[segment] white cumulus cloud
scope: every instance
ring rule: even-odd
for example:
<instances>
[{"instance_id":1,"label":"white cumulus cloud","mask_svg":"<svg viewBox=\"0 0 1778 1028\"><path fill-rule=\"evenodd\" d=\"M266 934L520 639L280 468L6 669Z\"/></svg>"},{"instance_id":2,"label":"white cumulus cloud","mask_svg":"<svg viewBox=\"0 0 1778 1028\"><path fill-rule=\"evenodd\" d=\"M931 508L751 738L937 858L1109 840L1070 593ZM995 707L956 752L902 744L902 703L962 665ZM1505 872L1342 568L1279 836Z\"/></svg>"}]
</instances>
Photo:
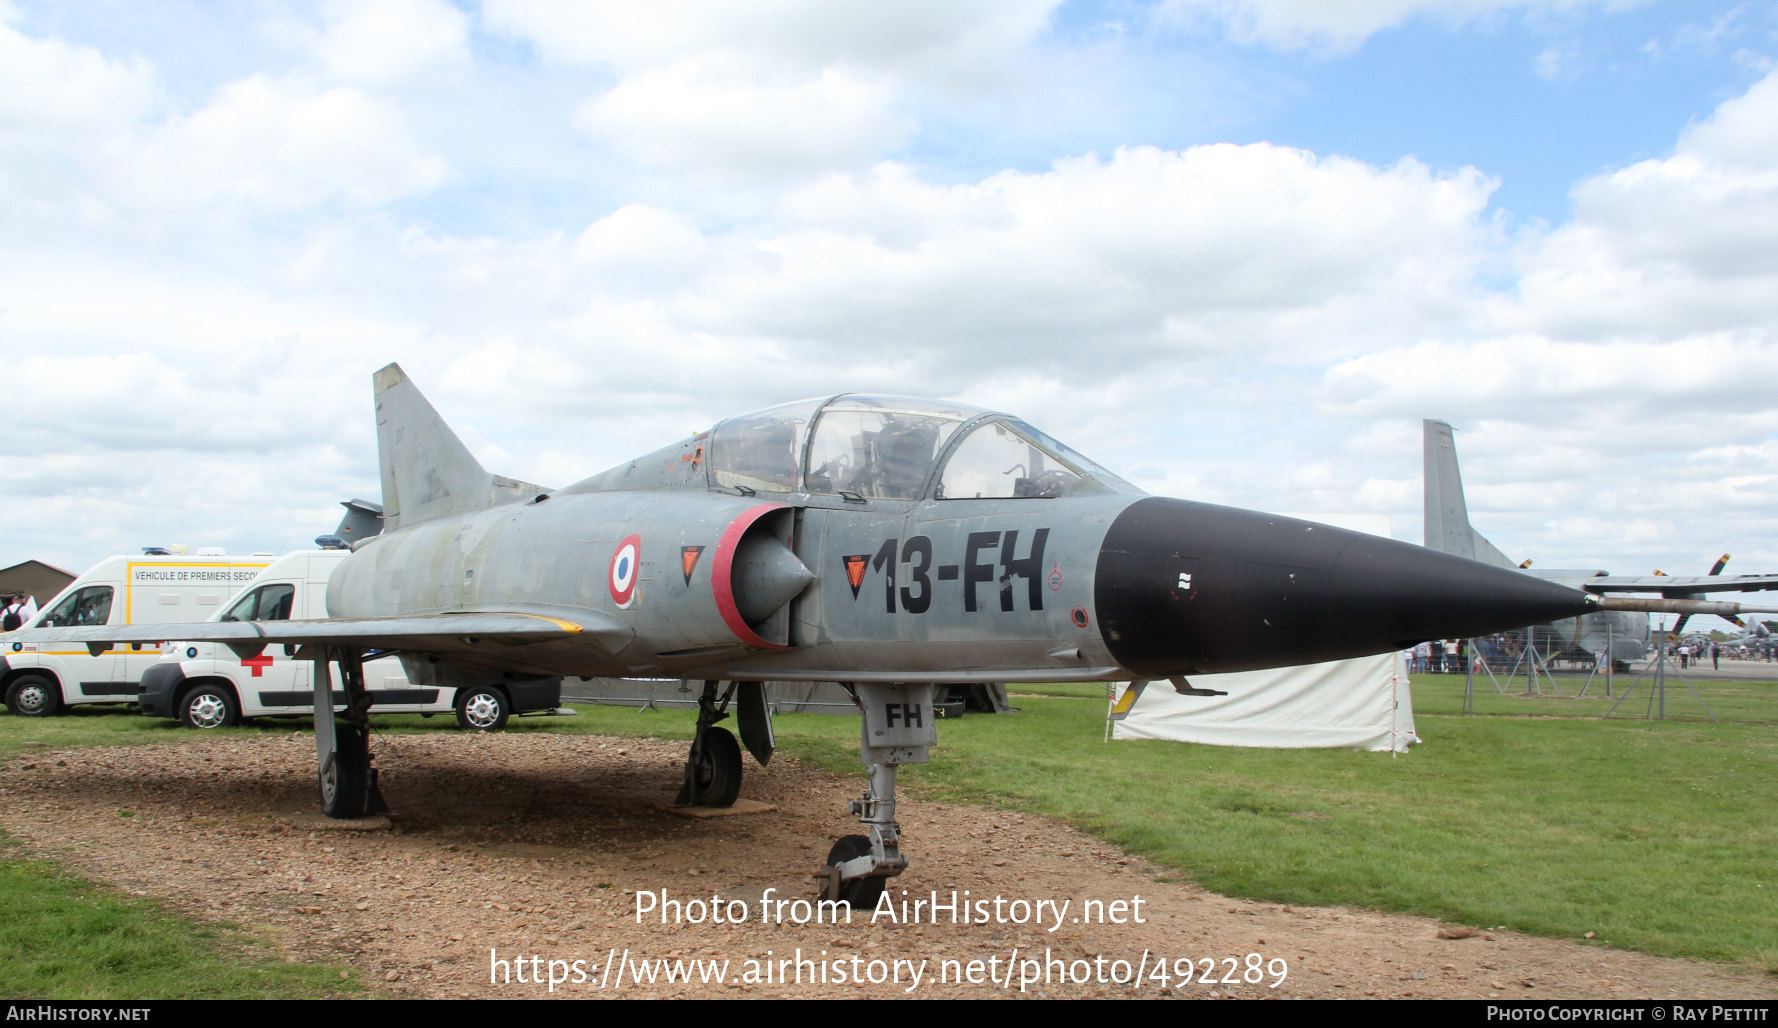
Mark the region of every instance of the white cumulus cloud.
<instances>
[{"instance_id":1,"label":"white cumulus cloud","mask_svg":"<svg viewBox=\"0 0 1778 1028\"><path fill-rule=\"evenodd\" d=\"M551 60L602 64L619 76L610 89L587 99L575 116L576 125L647 168L670 172L696 184L714 181L765 182L803 177L813 172L858 168L901 148L917 127L913 118L896 108L897 100L912 84L945 90L971 89L1000 77L1009 58L1046 27L1058 0L914 0L898 4L836 4L810 0L739 2L673 0L652 4L542 0L491 0L483 9L487 25L528 41Z\"/></svg>"},{"instance_id":2,"label":"white cumulus cloud","mask_svg":"<svg viewBox=\"0 0 1778 1028\"><path fill-rule=\"evenodd\" d=\"M280 23L275 29L309 49L328 72L341 79L366 83L391 83L425 70L461 66L468 61L468 17L447 0L327 0L321 7L322 24L315 26L291 22Z\"/></svg>"},{"instance_id":3,"label":"white cumulus cloud","mask_svg":"<svg viewBox=\"0 0 1778 1028\"><path fill-rule=\"evenodd\" d=\"M443 181L448 169L442 160L422 150L408 134L398 111L388 102L349 87L320 88L300 79L279 79L259 73L226 85L207 107L158 127L145 141L134 165L118 169L134 186L157 202L176 205L242 202L275 211L335 201L368 207L425 190Z\"/></svg>"},{"instance_id":4,"label":"white cumulus cloud","mask_svg":"<svg viewBox=\"0 0 1778 1028\"><path fill-rule=\"evenodd\" d=\"M491 26L525 39L554 60L604 62L625 71L661 67L700 55L721 54L748 59L762 67L808 73L838 64L921 77L970 80L994 68L1044 28L1061 0L904 0L895 4L834 3L823 0L662 0L645 4L608 0L486 0L483 16Z\"/></svg>"},{"instance_id":5,"label":"white cumulus cloud","mask_svg":"<svg viewBox=\"0 0 1778 1028\"><path fill-rule=\"evenodd\" d=\"M882 153L899 147L914 130L912 120L890 110L893 92L884 82L864 79L832 67L806 79L770 81L703 62L690 62L629 75L611 90L585 101L576 115L576 125L646 166L678 170L693 179L735 177L768 179L865 164Z\"/></svg>"}]
</instances>

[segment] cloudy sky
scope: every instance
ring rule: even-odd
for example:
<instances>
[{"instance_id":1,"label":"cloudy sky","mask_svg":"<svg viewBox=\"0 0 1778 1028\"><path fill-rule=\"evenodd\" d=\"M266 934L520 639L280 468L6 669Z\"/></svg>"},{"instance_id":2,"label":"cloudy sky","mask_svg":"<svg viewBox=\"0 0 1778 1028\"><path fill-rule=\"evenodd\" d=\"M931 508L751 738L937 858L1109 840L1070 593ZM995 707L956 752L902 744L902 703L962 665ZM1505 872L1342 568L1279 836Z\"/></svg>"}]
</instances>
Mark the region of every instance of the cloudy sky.
<instances>
[{"instance_id":1,"label":"cloudy sky","mask_svg":"<svg viewBox=\"0 0 1778 1028\"><path fill-rule=\"evenodd\" d=\"M0 387L8 423L0 463L6 518L0 563L36 556L78 571L106 554L174 542L276 552L334 527L340 498L376 495L369 373L399 360L492 470L558 486L754 406L848 389L939 394L1019 412L1155 492L1278 511L1387 512L1399 537L1420 537L1420 418L1455 423L1476 524L1510 555L1547 565L1698 573L1726 549L1737 571L1778 569L1778 5L1770 0L1112 0L747 0L401 0L234 3L0 0Z\"/></svg>"}]
</instances>

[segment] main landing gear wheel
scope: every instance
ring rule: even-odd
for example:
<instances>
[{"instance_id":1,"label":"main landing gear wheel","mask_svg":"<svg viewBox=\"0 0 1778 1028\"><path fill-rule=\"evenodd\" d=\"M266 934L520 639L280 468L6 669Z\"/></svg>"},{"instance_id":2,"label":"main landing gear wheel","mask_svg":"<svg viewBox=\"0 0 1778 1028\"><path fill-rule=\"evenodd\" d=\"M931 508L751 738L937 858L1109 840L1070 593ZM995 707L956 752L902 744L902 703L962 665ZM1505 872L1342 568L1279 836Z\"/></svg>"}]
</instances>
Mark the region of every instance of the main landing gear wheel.
<instances>
[{"instance_id":1,"label":"main landing gear wheel","mask_svg":"<svg viewBox=\"0 0 1778 1028\"><path fill-rule=\"evenodd\" d=\"M7 691L6 704L13 715L28 717L47 717L57 713L61 705L61 698L59 690L54 682L42 675L25 675L15 680Z\"/></svg>"},{"instance_id":2,"label":"main landing gear wheel","mask_svg":"<svg viewBox=\"0 0 1778 1028\"><path fill-rule=\"evenodd\" d=\"M838 898L854 910L874 910L885 890L887 878L874 875L845 881L841 884ZM841 837L830 850L825 865L830 868L849 860L868 855L873 851L871 841L868 836L854 834Z\"/></svg>"},{"instance_id":3,"label":"main landing gear wheel","mask_svg":"<svg viewBox=\"0 0 1778 1028\"><path fill-rule=\"evenodd\" d=\"M696 731L684 769L681 787L674 801L674 806L731 807L738 797L742 778L741 750L735 736L725 729L716 727L716 723L730 716L724 709L738 687L738 683L731 682L726 693L719 698L717 694L718 681L706 679L699 701L699 714Z\"/></svg>"},{"instance_id":4,"label":"main landing gear wheel","mask_svg":"<svg viewBox=\"0 0 1778 1028\"><path fill-rule=\"evenodd\" d=\"M733 734L723 728L712 726L705 730L701 743L693 755L690 771L690 805L721 808L732 806L739 795L743 772L740 746Z\"/></svg>"},{"instance_id":5,"label":"main landing gear wheel","mask_svg":"<svg viewBox=\"0 0 1778 1028\"><path fill-rule=\"evenodd\" d=\"M335 723L335 750L332 759L319 775L319 795L321 811L325 817L336 819L362 818L367 812L371 790L368 736L363 729L350 724Z\"/></svg>"}]
</instances>

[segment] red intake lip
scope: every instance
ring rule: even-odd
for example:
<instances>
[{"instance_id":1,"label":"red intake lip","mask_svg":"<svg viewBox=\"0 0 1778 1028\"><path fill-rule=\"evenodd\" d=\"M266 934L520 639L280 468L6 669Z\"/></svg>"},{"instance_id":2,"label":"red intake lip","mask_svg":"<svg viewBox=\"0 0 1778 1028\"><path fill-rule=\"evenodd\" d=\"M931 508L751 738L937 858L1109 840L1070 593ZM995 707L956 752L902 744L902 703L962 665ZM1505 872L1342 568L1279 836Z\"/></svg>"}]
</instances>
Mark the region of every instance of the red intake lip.
<instances>
[{"instance_id":1,"label":"red intake lip","mask_svg":"<svg viewBox=\"0 0 1778 1028\"><path fill-rule=\"evenodd\" d=\"M734 600L732 581L733 562L739 542L751 526L761 518L775 511L788 509L788 505L780 503L767 503L758 505L744 512L725 528L717 545L712 567L711 580L712 591L720 615L731 632L742 642L748 646L772 650L787 650L791 647L768 641L753 631L742 617Z\"/></svg>"}]
</instances>

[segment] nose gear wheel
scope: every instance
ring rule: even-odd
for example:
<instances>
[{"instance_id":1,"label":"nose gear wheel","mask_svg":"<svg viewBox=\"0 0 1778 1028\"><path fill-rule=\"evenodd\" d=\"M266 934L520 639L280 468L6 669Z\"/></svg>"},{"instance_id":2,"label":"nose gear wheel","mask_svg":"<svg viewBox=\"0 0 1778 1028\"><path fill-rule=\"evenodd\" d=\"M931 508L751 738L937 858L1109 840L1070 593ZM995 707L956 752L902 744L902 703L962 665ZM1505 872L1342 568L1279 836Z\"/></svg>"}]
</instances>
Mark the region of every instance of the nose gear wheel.
<instances>
[{"instance_id":1,"label":"nose gear wheel","mask_svg":"<svg viewBox=\"0 0 1778 1028\"><path fill-rule=\"evenodd\" d=\"M885 890L887 878L879 875L844 880L840 885L837 897L855 911L874 910ZM825 863L826 867L833 868L847 861L872 854L872 844L869 836L853 834L839 838L830 850Z\"/></svg>"}]
</instances>

